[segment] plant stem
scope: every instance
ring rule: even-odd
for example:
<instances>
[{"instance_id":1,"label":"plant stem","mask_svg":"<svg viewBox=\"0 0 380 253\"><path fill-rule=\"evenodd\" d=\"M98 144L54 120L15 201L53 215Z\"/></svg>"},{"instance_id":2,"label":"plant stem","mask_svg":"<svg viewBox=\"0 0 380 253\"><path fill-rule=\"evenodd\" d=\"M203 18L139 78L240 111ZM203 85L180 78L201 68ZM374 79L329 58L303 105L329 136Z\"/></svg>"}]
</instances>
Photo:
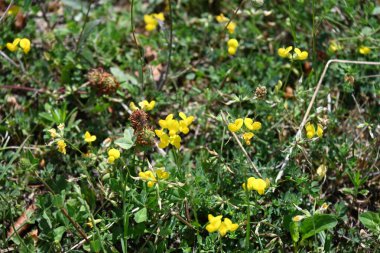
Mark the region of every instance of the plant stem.
<instances>
[{"instance_id":1,"label":"plant stem","mask_svg":"<svg viewBox=\"0 0 380 253\"><path fill-rule=\"evenodd\" d=\"M246 195L247 212L246 225L246 232L245 245L245 249L248 253L250 244L249 245L250 239L250 206L249 193L248 188L246 191L245 189Z\"/></svg>"}]
</instances>

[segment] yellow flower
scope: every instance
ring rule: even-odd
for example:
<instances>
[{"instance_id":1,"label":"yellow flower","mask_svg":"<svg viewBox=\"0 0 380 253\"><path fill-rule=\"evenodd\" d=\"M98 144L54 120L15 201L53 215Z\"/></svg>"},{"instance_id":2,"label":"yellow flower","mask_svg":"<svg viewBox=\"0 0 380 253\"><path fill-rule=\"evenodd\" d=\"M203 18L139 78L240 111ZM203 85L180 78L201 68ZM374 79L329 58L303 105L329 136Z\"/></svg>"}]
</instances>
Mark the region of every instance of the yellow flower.
<instances>
[{"instance_id":1,"label":"yellow flower","mask_svg":"<svg viewBox=\"0 0 380 253\"><path fill-rule=\"evenodd\" d=\"M233 55L236 54L237 49L239 45L238 41L235 39L229 39L227 43L228 49L228 50L229 55Z\"/></svg>"},{"instance_id":2,"label":"yellow flower","mask_svg":"<svg viewBox=\"0 0 380 253\"><path fill-rule=\"evenodd\" d=\"M180 148L181 137L178 135L172 135L174 136L170 136L169 142L178 149Z\"/></svg>"},{"instance_id":3,"label":"yellow flower","mask_svg":"<svg viewBox=\"0 0 380 253\"><path fill-rule=\"evenodd\" d=\"M342 49L342 46L339 44L334 40L330 41L330 42L328 50L329 51L333 53L334 53Z\"/></svg>"},{"instance_id":4,"label":"yellow flower","mask_svg":"<svg viewBox=\"0 0 380 253\"><path fill-rule=\"evenodd\" d=\"M240 130L243 125L243 119L241 118L237 118L239 119L236 119L234 123L230 123L228 126L228 129L232 132L236 132Z\"/></svg>"},{"instance_id":5,"label":"yellow flower","mask_svg":"<svg viewBox=\"0 0 380 253\"><path fill-rule=\"evenodd\" d=\"M173 114L169 114L165 119L166 120L159 120L159 124L163 129L167 129L168 127L168 121L172 120L174 116Z\"/></svg>"},{"instance_id":6,"label":"yellow flower","mask_svg":"<svg viewBox=\"0 0 380 253\"><path fill-rule=\"evenodd\" d=\"M278 55L283 58L289 58L290 56L290 52L293 48L294 47L290 46L286 48L279 48L278 51Z\"/></svg>"},{"instance_id":7,"label":"yellow flower","mask_svg":"<svg viewBox=\"0 0 380 253\"><path fill-rule=\"evenodd\" d=\"M12 43L7 43L6 46L9 51L14 52L19 48L17 47L21 39L20 38L16 38Z\"/></svg>"},{"instance_id":8,"label":"yellow flower","mask_svg":"<svg viewBox=\"0 0 380 253\"><path fill-rule=\"evenodd\" d=\"M149 102L146 100L145 100L141 102L140 101L139 105L142 110L146 111L150 111L154 109L155 105L156 102L153 100L150 102Z\"/></svg>"},{"instance_id":9,"label":"yellow flower","mask_svg":"<svg viewBox=\"0 0 380 253\"><path fill-rule=\"evenodd\" d=\"M317 169L317 175L321 178L325 177L325 176L327 172L327 166L323 164L321 164Z\"/></svg>"},{"instance_id":10,"label":"yellow flower","mask_svg":"<svg viewBox=\"0 0 380 253\"><path fill-rule=\"evenodd\" d=\"M321 210L326 210L329 206L329 204L325 203L323 203L321 207Z\"/></svg>"},{"instance_id":11,"label":"yellow flower","mask_svg":"<svg viewBox=\"0 0 380 253\"><path fill-rule=\"evenodd\" d=\"M243 134L243 138L247 145L250 145L251 143L251 141L250 141L254 136L255 135L251 132L247 132Z\"/></svg>"},{"instance_id":12,"label":"yellow flower","mask_svg":"<svg viewBox=\"0 0 380 253\"><path fill-rule=\"evenodd\" d=\"M228 24L227 29L230 34L233 34L235 32L236 26L237 26L235 22L232 21Z\"/></svg>"},{"instance_id":13,"label":"yellow flower","mask_svg":"<svg viewBox=\"0 0 380 253\"><path fill-rule=\"evenodd\" d=\"M26 55L30 50L31 48L31 43L29 39L25 38L23 38L22 40L21 38L19 45L23 50Z\"/></svg>"},{"instance_id":14,"label":"yellow flower","mask_svg":"<svg viewBox=\"0 0 380 253\"><path fill-rule=\"evenodd\" d=\"M322 137L323 135L323 128L321 124L317 124L317 133L318 137Z\"/></svg>"},{"instance_id":15,"label":"yellow flower","mask_svg":"<svg viewBox=\"0 0 380 253\"><path fill-rule=\"evenodd\" d=\"M238 224L234 224L230 219L226 218L224 218L224 220L221 224L218 230L219 233L222 237L226 235L226 233L230 231L232 232L236 230L239 226Z\"/></svg>"},{"instance_id":16,"label":"yellow flower","mask_svg":"<svg viewBox=\"0 0 380 253\"><path fill-rule=\"evenodd\" d=\"M96 140L96 136L95 135L91 135L88 131L86 131L84 137L85 142L91 143L92 142Z\"/></svg>"},{"instance_id":17,"label":"yellow flower","mask_svg":"<svg viewBox=\"0 0 380 253\"><path fill-rule=\"evenodd\" d=\"M306 133L306 135L308 139L311 139L316 135L321 138L323 135L323 128L321 124L319 124L317 125L317 129L316 131L314 125L309 122L305 125Z\"/></svg>"},{"instance_id":18,"label":"yellow flower","mask_svg":"<svg viewBox=\"0 0 380 253\"><path fill-rule=\"evenodd\" d=\"M177 135L178 131L179 133L180 126L178 120L177 120L172 119L167 121L167 128L169 131L169 136L173 136Z\"/></svg>"},{"instance_id":19,"label":"yellow flower","mask_svg":"<svg viewBox=\"0 0 380 253\"><path fill-rule=\"evenodd\" d=\"M114 163L114 161L118 159L119 157L120 159L120 154L119 150L113 148L109 150L108 153L108 162L112 164Z\"/></svg>"},{"instance_id":20,"label":"yellow flower","mask_svg":"<svg viewBox=\"0 0 380 253\"><path fill-rule=\"evenodd\" d=\"M15 15L19 12L20 8L20 7L16 5L12 5L10 9L8 11L8 15Z\"/></svg>"},{"instance_id":21,"label":"yellow flower","mask_svg":"<svg viewBox=\"0 0 380 253\"><path fill-rule=\"evenodd\" d=\"M134 102L130 102L129 106L130 108L133 112L137 110L138 110L138 108L135 104Z\"/></svg>"},{"instance_id":22,"label":"yellow flower","mask_svg":"<svg viewBox=\"0 0 380 253\"><path fill-rule=\"evenodd\" d=\"M368 47L364 46L360 46L359 49L359 53L365 55L369 54L371 51L372 50Z\"/></svg>"},{"instance_id":23,"label":"yellow flower","mask_svg":"<svg viewBox=\"0 0 380 253\"><path fill-rule=\"evenodd\" d=\"M66 144L64 140L58 140L57 143L58 151L64 154L66 154Z\"/></svg>"},{"instance_id":24,"label":"yellow flower","mask_svg":"<svg viewBox=\"0 0 380 253\"><path fill-rule=\"evenodd\" d=\"M229 39L227 43L228 47L232 47L237 48L239 45L238 41L235 39Z\"/></svg>"},{"instance_id":25,"label":"yellow flower","mask_svg":"<svg viewBox=\"0 0 380 253\"><path fill-rule=\"evenodd\" d=\"M165 171L165 168L163 167L159 168L156 171L157 177L160 179L165 179L169 178L170 174L169 172Z\"/></svg>"},{"instance_id":26,"label":"yellow flower","mask_svg":"<svg viewBox=\"0 0 380 253\"><path fill-rule=\"evenodd\" d=\"M308 52L306 51L302 51L298 48L295 48L294 50L295 54L293 54L293 59L296 60L306 60L308 56Z\"/></svg>"},{"instance_id":27,"label":"yellow flower","mask_svg":"<svg viewBox=\"0 0 380 253\"><path fill-rule=\"evenodd\" d=\"M246 190L250 191L254 190L258 192L261 196L262 195L264 194L266 189L269 188L270 183L269 179L264 180L262 179L257 179L253 177L249 177L251 178L248 178L247 183L243 183L243 189Z\"/></svg>"},{"instance_id":28,"label":"yellow flower","mask_svg":"<svg viewBox=\"0 0 380 253\"><path fill-rule=\"evenodd\" d=\"M315 133L315 129L314 125L310 124L310 122L308 122L305 126L307 138L310 139L312 139L314 137Z\"/></svg>"},{"instance_id":29,"label":"yellow flower","mask_svg":"<svg viewBox=\"0 0 380 253\"><path fill-rule=\"evenodd\" d=\"M156 29L158 24L158 20L160 21L164 21L165 19L164 14L162 13L157 13L159 14L154 13L149 15L144 15L144 21L146 24L145 29L148 31L152 31Z\"/></svg>"},{"instance_id":30,"label":"yellow flower","mask_svg":"<svg viewBox=\"0 0 380 253\"><path fill-rule=\"evenodd\" d=\"M147 181L149 182L147 184L149 188L153 187L154 185L157 181L152 171L149 170L144 172L139 172L139 176L142 180Z\"/></svg>"},{"instance_id":31,"label":"yellow flower","mask_svg":"<svg viewBox=\"0 0 380 253\"><path fill-rule=\"evenodd\" d=\"M206 230L210 233L212 233L216 231L220 228L221 224L222 215L217 216L215 217L211 214L209 214L208 217L209 223L206 227Z\"/></svg>"},{"instance_id":32,"label":"yellow flower","mask_svg":"<svg viewBox=\"0 0 380 253\"><path fill-rule=\"evenodd\" d=\"M53 128L47 131L49 132L52 139L56 138L58 135L56 131L57 130Z\"/></svg>"},{"instance_id":33,"label":"yellow flower","mask_svg":"<svg viewBox=\"0 0 380 253\"><path fill-rule=\"evenodd\" d=\"M261 127L262 127L260 122L256 121L255 122L250 118L245 118L244 120L244 124L247 128L248 129L252 131L256 131L261 129Z\"/></svg>"},{"instance_id":34,"label":"yellow flower","mask_svg":"<svg viewBox=\"0 0 380 253\"><path fill-rule=\"evenodd\" d=\"M225 23L229 21L229 18L225 17L224 14L221 13L221 14L215 17L218 23Z\"/></svg>"},{"instance_id":35,"label":"yellow flower","mask_svg":"<svg viewBox=\"0 0 380 253\"><path fill-rule=\"evenodd\" d=\"M298 222L305 218L305 216L303 215L298 215L296 216L295 216L291 219L295 222Z\"/></svg>"},{"instance_id":36,"label":"yellow flower","mask_svg":"<svg viewBox=\"0 0 380 253\"><path fill-rule=\"evenodd\" d=\"M159 148L163 149L167 147L169 144L169 140L170 140L169 136L165 133L164 133L159 136L158 135L156 131L156 134L160 139L159 145L158 143Z\"/></svg>"},{"instance_id":37,"label":"yellow flower","mask_svg":"<svg viewBox=\"0 0 380 253\"><path fill-rule=\"evenodd\" d=\"M188 126L193 122L194 118L194 116L190 116L188 117L182 112L180 112L179 115L182 120L179 121L179 131L185 134L186 134L190 131L189 130Z\"/></svg>"},{"instance_id":38,"label":"yellow flower","mask_svg":"<svg viewBox=\"0 0 380 253\"><path fill-rule=\"evenodd\" d=\"M85 224L91 228L93 228L94 224L93 226L92 219L90 218L88 218L88 221L90 221ZM94 219L95 224L97 224L101 222L103 220L101 219Z\"/></svg>"}]
</instances>

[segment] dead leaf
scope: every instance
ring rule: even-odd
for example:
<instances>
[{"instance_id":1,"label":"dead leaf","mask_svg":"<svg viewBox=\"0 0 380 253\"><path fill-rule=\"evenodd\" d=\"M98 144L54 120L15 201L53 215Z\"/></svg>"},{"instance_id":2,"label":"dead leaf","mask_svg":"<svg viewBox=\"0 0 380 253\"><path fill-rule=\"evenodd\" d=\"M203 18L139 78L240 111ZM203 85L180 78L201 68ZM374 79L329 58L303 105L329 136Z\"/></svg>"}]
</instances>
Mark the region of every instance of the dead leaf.
<instances>
[{"instance_id":1,"label":"dead leaf","mask_svg":"<svg viewBox=\"0 0 380 253\"><path fill-rule=\"evenodd\" d=\"M16 221L14 224L14 228L15 228L18 234L20 234L24 232L30 225L28 222L29 217L32 215L37 208L35 204L31 204ZM7 232L7 237L9 238L14 234L14 230L12 225Z\"/></svg>"}]
</instances>

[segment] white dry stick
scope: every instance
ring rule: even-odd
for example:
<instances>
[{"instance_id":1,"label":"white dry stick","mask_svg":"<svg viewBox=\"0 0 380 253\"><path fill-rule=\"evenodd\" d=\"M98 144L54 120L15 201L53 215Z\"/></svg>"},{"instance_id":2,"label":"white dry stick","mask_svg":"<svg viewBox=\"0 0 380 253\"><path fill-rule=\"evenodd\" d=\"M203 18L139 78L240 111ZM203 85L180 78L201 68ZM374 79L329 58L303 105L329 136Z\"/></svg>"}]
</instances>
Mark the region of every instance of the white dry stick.
<instances>
[{"instance_id":1,"label":"white dry stick","mask_svg":"<svg viewBox=\"0 0 380 253\"><path fill-rule=\"evenodd\" d=\"M292 154L293 150L296 145L296 144L300 139L302 131L305 125L317 95L321 86L322 82L331 63L353 64L364 65L380 65L380 62L359 61L347 60L332 59L327 62L324 68L316 87L313 95L306 112L295 136L295 139L291 145L285 159L278 167L280 167L280 171L278 173L275 181L278 182L282 177L284 173L284 170L288 163Z\"/></svg>"},{"instance_id":2,"label":"white dry stick","mask_svg":"<svg viewBox=\"0 0 380 253\"><path fill-rule=\"evenodd\" d=\"M262 176L257 167L253 162L249 155L241 143L239 139L235 133L233 132L231 132L236 141L243 152L247 159L250 163L254 170L258 176L262 177ZM221 115L222 119L227 126L228 126L228 121L227 121L225 116L223 112L224 111L221 111Z\"/></svg>"}]
</instances>

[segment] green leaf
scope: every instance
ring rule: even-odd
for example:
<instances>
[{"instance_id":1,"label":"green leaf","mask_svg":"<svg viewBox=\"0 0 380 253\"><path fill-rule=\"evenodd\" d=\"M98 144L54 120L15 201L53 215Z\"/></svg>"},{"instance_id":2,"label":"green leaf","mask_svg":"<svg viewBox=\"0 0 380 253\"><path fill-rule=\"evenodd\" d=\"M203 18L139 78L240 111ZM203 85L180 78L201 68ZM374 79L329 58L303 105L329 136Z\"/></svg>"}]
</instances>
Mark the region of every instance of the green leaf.
<instances>
[{"instance_id":1,"label":"green leaf","mask_svg":"<svg viewBox=\"0 0 380 253\"><path fill-rule=\"evenodd\" d=\"M362 224L373 233L380 233L380 213L370 212L372 211L369 211L362 213L359 215L359 219Z\"/></svg>"},{"instance_id":2,"label":"green leaf","mask_svg":"<svg viewBox=\"0 0 380 253\"><path fill-rule=\"evenodd\" d=\"M148 209L144 208L135 213L134 218L134 219L136 223L140 223L146 221L147 221L147 210Z\"/></svg>"},{"instance_id":3,"label":"green leaf","mask_svg":"<svg viewBox=\"0 0 380 253\"><path fill-rule=\"evenodd\" d=\"M334 228L337 224L338 223L336 219L333 215L325 214L316 214L312 216L305 219L301 222L300 231L302 235L302 241L310 237L315 235L320 232L325 230Z\"/></svg>"},{"instance_id":4,"label":"green leaf","mask_svg":"<svg viewBox=\"0 0 380 253\"><path fill-rule=\"evenodd\" d=\"M115 143L117 145L121 148L126 150L131 148L134 144L134 132L133 128L129 127L124 132L124 137L116 140Z\"/></svg>"},{"instance_id":5,"label":"green leaf","mask_svg":"<svg viewBox=\"0 0 380 253\"><path fill-rule=\"evenodd\" d=\"M293 242L298 242L299 240L299 223L297 222L293 222L293 220L290 224L289 228L290 232Z\"/></svg>"},{"instance_id":6,"label":"green leaf","mask_svg":"<svg viewBox=\"0 0 380 253\"><path fill-rule=\"evenodd\" d=\"M61 226L59 227L58 227L53 230L54 236L54 241L55 243L59 243L61 241L62 237L66 230L65 226Z\"/></svg>"}]
</instances>

